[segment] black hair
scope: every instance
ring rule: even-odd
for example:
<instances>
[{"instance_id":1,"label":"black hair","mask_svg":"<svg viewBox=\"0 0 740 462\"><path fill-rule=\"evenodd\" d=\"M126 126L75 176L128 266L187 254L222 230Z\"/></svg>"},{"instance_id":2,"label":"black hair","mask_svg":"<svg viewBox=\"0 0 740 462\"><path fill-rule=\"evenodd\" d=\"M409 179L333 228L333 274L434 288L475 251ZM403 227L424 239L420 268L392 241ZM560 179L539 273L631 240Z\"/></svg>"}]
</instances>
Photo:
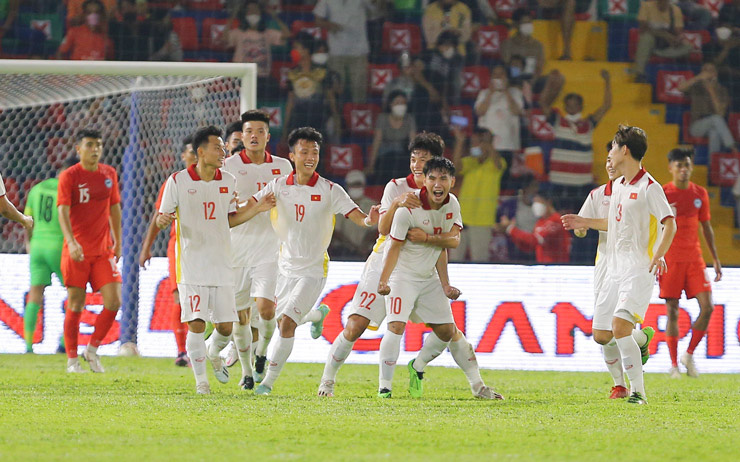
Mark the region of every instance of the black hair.
<instances>
[{"instance_id":1,"label":"black hair","mask_svg":"<svg viewBox=\"0 0 740 462\"><path fill-rule=\"evenodd\" d=\"M183 138L182 142L181 151L185 151L187 149L187 145L192 144L193 139L192 135L187 135L187 136Z\"/></svg>"},{"instance_id":2,"label":"black hair","mask_svg":"<svg viewBox=\"0 0 740 462\"><path fill-rule=\"evenodd\" d=\"M258 5L260 9L261 18L259 22L256 27L257 31L261 32L266 29L266 24L264 16L264 11L259 1L255 0L251 0L243 3L237 12L237 16L239 20L239 26L241 30L245 30L249 28L249 25L245 18L248 5L253 3Z\"/></svg>"},{"instance_id":3,"label":"black hair","mask_svg":"<svg viewBox=\"0 0 740 462\"><path fill-rule=\"evenodd\" d=\"M217 127L212 125L210 126L204 127L197 130L192 136L192 147L197 156L198 149L208 143L210 136L222 137L222 131Z\"/></svg>"},{"instance_id":4,"label":"black hair","mask_svg":"<svg viewBox=\"0 0 740 462\"><path fill-rule=\"evenodd\" d=\"M564 102L570 99L574 99L578 100L579 104L583 106L584 101L582 96L580 94L576 93L567 93L564 98Z\"/></svg>"},{"instance_id":5,"label":"black hair","mask_svg":"<svg viewBox=\"0 0 740 462\"><path fill-rule=\"evenodd\" d=\"M529 9L522 7L515 9L512 14L511 19L517 24L521 22L522 18L526 16L531 17L532 17L531 11Z\"/></svg>"},{"instance_id":6,"label":"black hair","mask_svg":"<svg viewBox=\"0 0 740 462\"><path fill-rule=\"evenodd\" d=\"M240 121L236 121L227 125L227 126L225 130L225 142L233 133L237 132L241 133L242 129L242 122Z\"/></svg>"},{"instance_id":7,"label":"black hair","mask_svg":"<svg viewBox=\"0 0 740 462\"><path fill-rule=\"evenodd\" d=\"M296 43L300 44L304 48L305 48L312 54L316 46L316 40L308 31L303 30L297 33L294 39L294 44Z\"/></svg>"},{"instance_id":8,"label":"black hair","mask_svg":"<svg viewBox=\"0 0 740 462\"><path fill-rule=\"evenodd\" d=\"M436 44L437 47L442 46L440 45L448 44L454 47L457 47L459 43L459 39L457 34L452 30L448 29L440 33L437 39Z\"/></svg>"},{"instance_id":9,"label":"black hair","mask_svg":"<svg viewBox=\"0 0 740 462\"><path fill-rule=\"evenodd\" d=\"M673 149L668 153L667 157L669 162L680 161L688 159L693 161L694 151L694 147L679 147Z\"/></svg>"},{"instance_id":10,"label":"black hair","mask_svg":"<svg viewBox=\"0 0 740 462\"><path fill-rule=\"evenodd\" d=\"M292 150L299 140L304 140L318 143L320 148L323 142L323 137L321 133L312 127L301 127L295 129L291 131L288 137L288 144L291 150Z\"/></svg>"},{"instance_id":11,"label":"black hair","mask_svg":"<svg viewBox=\"0 0 740 462\"><path fill-rule=\"evenodd\" d=\"M84 128L77 131L75 136L76 144L80 142L85 138L102 139L102 134L100 130L91 128Z\"/></svg>"},{"instance_id":12,"label":"black hair","mask_svg":"<svg viewBox=\"0 0 740 462\"><path fill-rule=\"evenodd\" d=\"M249 110L241 114L241 126L246 123L252 121L260 121L265 123L269 128L270 121L270 117L268 113L263 110L257 109Z\"/></svg>"},{"instance_id":13,"label":"black hair","mask_svg":"<svg viewBox=\"0 0 740 462\"><path fill-rule=\"evenodd\" d=\"M607 153L610 152L613 145L613 141L609 140L606 144Z\"/></svg>"},{"instance_id":14,"label":"black hair","mask_svg":"<svg viewBox=\"0 0 740 462\"><path fill-rule=\"evenodd\" d=\"M82 11L84 12L89 4L97 4L100 8L101 10L105 15L106 11L104 4L99 0L85 0L82 5Z\"/></svg>"},{"instance_id":15,"label":"black hair","mask_svg":"<svg viewBox=\"0 0 740 462\"><path fill-rule=\"evenodd\" d=\"M429 161L424 164L423 172L426 177L430 172L434 171L438 171L442 173L447 173L454 178L455 174L455 167L452 161L442 156L432 157Z\"/></svg>"},{"instance_id":16,"label":"black hair","mask_svg":"<svg viewBox=\"0 0 740 462\"><path fill-rule=\"evenodd\" d=\"M398 89L397 89L390 92L387 98L386 105L386 109L385 107L386 112L390 112L391 108L392 102L395 98L399 96L403 96L407 103L408 105L408 101L409 99L407 93L402 90Z\"/></svg>"},{"instance_id":17,"label":"black hair","mask_svg":"<svg viewBox=\"0 0 740 462\"><path fill-rule=\"evenodd\" d=\"M432 157L440 157L444 154L445 144L442 138L438 135L434 133L425 131L413 137L415 138L409 143L408 149L410 153L416 150L425 150L429 152Z\"/></svg>"},{"instance_id":18,"label":"black hair","mask_svg":"<svg viewBox=\"0 0 740 462\"><path fill-rule=\"evenodd\" d=\"M631 156L636 160L640 162L645 155L648 146L646 133L641 128L634 126L620 125L615 135L614 140L620 147L625 146L629 149Z\"/></svg>"},{"instance_id":19,"label":"black hair","mask_svg":"<svg viewBox=\"0 0 740 462\"><path fill-rule=\"evenodd\" d=\"M476 135L487 135L492 137L493 136L492 132L488 129L480 126L476 126L475 128L474 126L472 133Z\"/></svg>"},{"instance_id":20,"label":"black hair","mask_svg":"<svg viewBox=\"0 0 740 462\"><path fill-rule=\"evenodd\" d=\"M511 55L507 64L510 65L512 61L517 60L521 61L522 63L526 65L526 61L524 57L522 55L518 54L514 54L512 55Z\"/></svg>"},{"instance_id":21,"label":"black hair","mask_svg":"<svg viewBox=\"0 0 740 462\"><path fill-rule=\"evenodd\" d=\"M519 182L521 186L522 191L523 190L536 183L539 184L539 181L536 176L531 173L525 173L519 177Z\"/></svg>"}]
</instances>

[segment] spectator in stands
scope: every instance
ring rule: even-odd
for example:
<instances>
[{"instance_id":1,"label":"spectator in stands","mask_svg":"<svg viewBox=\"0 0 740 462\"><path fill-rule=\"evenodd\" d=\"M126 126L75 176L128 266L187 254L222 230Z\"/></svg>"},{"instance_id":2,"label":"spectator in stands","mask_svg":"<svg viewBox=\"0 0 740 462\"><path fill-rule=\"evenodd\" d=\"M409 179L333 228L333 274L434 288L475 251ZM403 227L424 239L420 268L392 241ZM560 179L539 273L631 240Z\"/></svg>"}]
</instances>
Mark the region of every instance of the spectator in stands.
<instances>
[{"instance_id":1,"label":"spectator in stands","mask_svg":"<svg viewBox=\"0 0 740 462\"><path fill-rule=\"evenodd\" d=\"M489 130L493 135L493 147L506 161L507 166L512 165L514 152L521 150L520 119L524 112L524 101L522 92L518 87L510 86L506 68L502 65L495 65L492 70L490 83L488 88L481 91L477 96L474 107L475 112L478 117L478 126Z\"/></svg>"},{"instance_id":2,"label":"spectator in stands","mask_svg":"<svg viewBox=\"0 0 740 462\"><path fill-rule=\"evenodd\" d=\"M86 24L85 4L88 0L64 0L67 11L67 26L70 27ZM100 2L107 18L113 18L116 14L118 0L101 0Z\"/></svg>"},{"instance_id":3,"label":"spectator in stands","mask_svg":"<svg viewBox=\"0 0 740 462\"><path fill-rule=\"evenodd\" d=\"M725 118L728 108L729 94L726 88L719 84L716 66L712 63L705 63L700 73L690 79L684 81L678 86L678 90L685 93L690 99L691 105L691 124L689 128L690 134L695 137L708 137L709 153L713 153L727 150L738 151L732 134Z\"/></svg>"},{"instance_id":4,"label":"spectator in stands","mask_svg":"<svg viewBox=\"0 0 740 462\"><path fill-rule=\"evenodd\" d=\"M458 36L454 31L445 30L438 36L435 48L426 52L423 58L424 70L424 75L426 79L434 88L441 98L442 107L445 113L449 105L459 105L460 94L462 85L462 74L464 59L457 51L459 41Z\"/></svg>"},{"instance_id":5,"label":"spectator in stands","mask_svg":"<svg viewBox=\"0 0 740 462\"><path fill-rule=\"evenodd\" d=\"M21 24L18 20L19 6L20 0L0 0L0 42L4 39L13 39L17 41L17 44L12 51L15 53L27 55L34 58L41 58L44 52L44 44L46 40L46 36L42 31L33 29L27 25Z\"/></svg>"},{"instance_id":6,"label":"spectator in stands","mask_svg":"<svg viewBox=\"0 0 740 462\"><path fill-rule=\"evenodd\" d=\"M329 58L328 67L339 75L344 86L349 86L352 103L366 103L368 54L370 49L367 37L367 22L368 14L375 11L375 0L319 0L313 11L318 25L328 31Z\"/></svg>"},{"instance_id":7,"label":"spectator in stands","mask_svg":"<svg viewBox=\"0 0 740 462\"><path fill-rule=\"evenodd\" d=\"M503 61L511 67L513 57L517 56L523 58L525 66L521 69L519 78L523 81L530 82L532 93L541 95L540 100L546 99L552 101L557 95L562 87L563 82L558 71L554 70L546 76L542 75L545 64L544 45L532 36L534 29L531 13L525 8L517 8L512 15L515 34L511 34L501 45L501 54ZM530 97L527 102L532 102Z\"/></svg>"},{"instance_id":8,"label":"spectator in stands","mask_svg":"<svg viewBox=\"0 0 740 462\"><path fill-rule=\"evenodd\" d=\"M521 177L521 182L522 186L519 190L517 196L501 201L497 214L497 221L496 230L500 233L505 235L508 226L512 220L516 223L518 229L531 233L533 232L537 221L533 209L534 199L540 187L540 183L534 175L530 174L526 174ZM507 236L508 245L507 254L509 261L520 262L534 261L534 251L523 252L517 248Z\"/></svg>"},{"instance_id":9,"label":"spectator in stands","mask_svg":"<svg viewBox=\"0 0 740 462\"><path fill-rule=\"evenodd\" d=\"M709 42L703 46L702 51L704 61L714 63L717 68L720 83L728 88L732 101L732 108L735 110L740 110L740 36L733 36L732 28L725 24L723 24L715 29L715 34L716 40Z\"/></svg>"},{"instance_id":10,"label":"spectator in stands","mask_svg":"<svg viewBox=\"0 0 740 462\"><path fill-rule=\"evenodd\" d=\"M365 258L369 248L373 247L373 242L377 236L377 230L372 228L359 229L348 220L337 220L335 226L329 252L332 258L344 258L358 260ZM368 211L376 202L365 195L366 177L360 170L351 170L345 177L346 190L351 199L364 211Z\"/></svg>"},{"instance_id":11,"label":"spectator in stands","mask_svg":"<svg viewBox=\"0 0 740 462\"><path fill-rule=\"evenodd\" d=\"M458 128L452 129L456 140L452 160L457 167L456 182L462 181L459 191L458 197L465 226L462 232L460 244L457 248L451 251L450 258L455 261L464 261L469 252L469 261L478 262L490 261L490 247L496 222L497 211L502 177L507 165L505 161L493 146L493 136L487 128L476 127L470 139L470 145L464 157L466 135Z\"/></svg>"},{"instance_id":12,"label":"spectator in stands","mask_svg":"<svg viewBox=\"0 0 740 462\"><path fill-rule=\"evenodd\" d=\"M373 184L384 184L391 179L405 176L408 171L408 153L407 146L417 133L415 120L408 110L408 99L403 91L397 90L389 95L388 102L385 107L385 111L378 116L375 127L373 141L369 151L366 172L369 176L373 174Z\"/></svg>"},{"instance_id":13,"label":"spectator in stands","mask_svg":"<svg viewBox=\"0 0 740 462\"><path fill-rule=\"evenodd\" d=\"M689 30L702 30L709 29L712 23L712 14L705 6L700 4L695 0L678 0L676 3L679 7L685 19L685 27Z\"/></svg>"},{"instance_id":14,"label":"spectator in stands","mask_svg":"<svg viewBox=\"0 0 740 462\"><path fill-rule=\"evenodd\" d=\"M288 73L289 91L285 109L285 116L286 126L283 132L283 141L287 140L287 135L295 128L306 126L312 126L324 132L326 122L329 116L336 121L340 121L334 94L330 89L331 82L328 77L327 68L315 65L312 61L312 55L315 50L316 44L314 38L307 32L303 31L298 33L293 43L293 52L298 58L298 65Z\"/></svg>"},{"instance_id":15,"label":"spectator in stands","mask_svg":"<svg viewBox=\"0 0 740 462\"><path fill-rule=\"evenodd\" d=\"M726 1L719 11L718 20L719 25L729 27L735 37L740 37L740 0L732 0L730 1Z\"/></svg>"},{"instance_id":16,"label":"spectator in stands","mask_svg":"<svg viewBox=\"0 0 740 462\"><path fill-rule=\"evenodd\" d=\"M602 104L595 112L585 118L582 113L583 105L583 96L572 92L564 97L565 115L549 106L542 108L554 131L555 137L555 142L550 154L550 167L549 176L550 182L553 186L553 194L560 197L562 209L570 212L578 210L584 198L592 189L593 179L593 131L601 120L611 107L612 97L610 78L608 71L602 69L601 76L604 81L604 92Z\"/></svg>"},{"instance_id":17,"label":"spectator in stands","mask_svg":"<svg viewBox=\"0 0 740 462\"><path fill-rule=\"evenodd\" d=\"M150 47L150 53L149 60L154 61L169 61L178 62L183 60L183 51L180 39L177 33L174 31L169 11L165 9L160 9L152 11L152 18L151 18L153 30Z\"/></svg>"},{"instance_id":18,"label":"spectator in stands","mask_svg":"<svg viewBox=\"0 0 740 462\"><path fill-rule=\"evenodd\" d=\"M414 69L410 54L407 52L403 52L399 58L398 63L400 71L400 75L391 80L385 87L383 91L382 101L384 105L387 104L390 94L397 90L402 91L410 101L415 91L416 81L414 77Z\"/></svg>"},{"instance_id":19,"label":"spectator in stands","mask_svg":"<svg viewBox=\"0 0 740 462\"><path fill-rule=\"evenodd\" d=\"M106 24L106 18L103 4L98 0L86 0L83 5L86 24L70 27L57 52L57 58L67 58L73 60L102 60L114 58L114 45L105 33L104 24Z\"/></svg>"},{"instance_id":20,"label":"spectator in stands","mask_svg":"<svg viewBox=\"0 0 740 462\"><path fill-rule=\"evenodd\" d=\"M140 4L133 0L121 0L115 18L111 19L108 28L108 33L114 44L116 61L143 61L148 60L151 54L150 45L150 40L155 32L153 23L149 22L146 17L146 12L142 10Z\"/></svg>"},{"instance_id":21,"label":"spectator in stands","mask_svg":"<svg viewBox=\"0 0 740 462\"><path fill-rule=\"evenodd\" d=\"M509 220L502 216L502 225L506 227L506 233L517 247L524 252L535 252L536 262L544 264L561 263L566 263L570 262L571 238L570 233L563 228L560 215L553 204L553 195L547 191L541 191L534 199L532 206L533 213L537 220L533 231L529 232L520 228L515 220Z\"/></svg>"},{"instance_id":22,"label":"spectator in stands","mask_svg":"<svg viewBox=\"0 0 740 462\"><path fill-rule=\"evenodd\" d=\"M576 13L583 13L587 11L591 3L591 0L537 0L539 7L544 10L547 15L560 14L561 29L561 33L563 45L563 51L560 60L571 60L571 44L572 34L575 22L575 17Z\"/></svg>"},{"instance_id":23,"label":"spectator in stands","mask_svg":"<svg viewBox=\"0 0 740 462\"><path fill-rule=\"evenodd\" d=\"M638 18L640 32L635 57L635 62L630 71L636 75L636 82L646 82L645 69L650 57L654 55L667 58L676 58L688 56L692 51L692 46L681 37L684 27L683 14L678 6L671 4L670 0L650 0L642 2L638 14Z\"/></svg>"},{"instance_id":24,"label":"spectator in stands","mask_svg":"<svg viewBox=\"0 0 740 462\"><path fill-rule=\"evenodd\" d=\"M448 31L454 34L457 38L457 53L461 56L466 56L466 45L470 41L472 29L471 20L471 9L464 3L457 0L436 0L427 6L422 17L422 28L424 36L428 49L433 50L438 46L438 38L442 32Z\"/></svg>"}]
</instances>

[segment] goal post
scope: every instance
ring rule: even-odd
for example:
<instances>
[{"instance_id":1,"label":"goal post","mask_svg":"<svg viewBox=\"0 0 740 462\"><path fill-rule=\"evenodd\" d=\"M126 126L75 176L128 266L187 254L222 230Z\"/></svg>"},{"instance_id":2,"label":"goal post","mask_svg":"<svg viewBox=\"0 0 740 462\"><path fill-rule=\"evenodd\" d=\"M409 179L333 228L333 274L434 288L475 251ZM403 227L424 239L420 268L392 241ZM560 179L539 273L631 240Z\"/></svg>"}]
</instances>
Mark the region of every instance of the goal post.
<instances>
[{"instance_id":1,"label":"goal post","mask_svg":"<svg viewBox=\"0 0 740 462\"><path fill-rule=\"evenodd\" d=\"M123 279L120 321L120 345L130 342L136 343L138 323L139 254L159 188L170 173L181 167L179 156L182 140L199 127L212 124L223 128L238 118L241 112L256 107L257 66L252 63L189 63L11 60L0 60L0 169L22 203L30 187L38 181L55 176L64 158L74 155L74 133L81 128L91 126L103 131L104 147L102 162L113 165L119 171L122 205L122 229L123 233L121 270ZM23 253L22 230L16 226L3 224L0 252ZM164 233L160 233L152 254L164 256L166 252Z\"/></svg>"}]
</instances>

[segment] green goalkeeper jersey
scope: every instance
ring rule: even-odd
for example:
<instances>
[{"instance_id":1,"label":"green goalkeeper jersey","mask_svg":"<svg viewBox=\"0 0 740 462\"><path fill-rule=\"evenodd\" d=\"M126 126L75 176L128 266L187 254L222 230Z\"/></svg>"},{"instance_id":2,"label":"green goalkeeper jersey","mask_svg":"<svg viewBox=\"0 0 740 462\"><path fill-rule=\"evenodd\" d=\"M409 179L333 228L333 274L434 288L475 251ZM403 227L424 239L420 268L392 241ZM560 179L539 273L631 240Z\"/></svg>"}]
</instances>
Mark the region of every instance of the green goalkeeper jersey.
<instances>
[{"instance_id":1,"label":"green goalkeeper jersey","mask_svg":"<svg viewBox=\"0 0 740 462\"><path fill-rule=\"evenodd\" d=\"M63 234L61 230L58 218L57 201L57 194L58 178L52 178L39 183L30 190L25 209L25 214L33 217L34 224L31 241L31 245L32 249L38 247L56 247L61 248L63 241Z\"/></svg>"}]
</instances>

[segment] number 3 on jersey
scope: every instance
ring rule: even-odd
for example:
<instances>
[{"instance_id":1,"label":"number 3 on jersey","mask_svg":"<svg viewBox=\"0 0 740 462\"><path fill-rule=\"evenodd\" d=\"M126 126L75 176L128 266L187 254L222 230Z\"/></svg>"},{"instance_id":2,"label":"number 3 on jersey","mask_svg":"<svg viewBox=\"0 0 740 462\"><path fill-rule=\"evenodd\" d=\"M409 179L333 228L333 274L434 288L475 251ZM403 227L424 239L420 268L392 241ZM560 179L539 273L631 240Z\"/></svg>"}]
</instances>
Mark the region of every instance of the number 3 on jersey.
<instances>
[{"instance_id":1,"label":"number 3 on jersey","mask_svg":"<svg viewBox=\"0 0 740 462\"><path fill-rule=\"evenodd\" d=\"M215 215L214 217L215 209L215 203L213 202L203 202L204 210L205 220L215 220Z\"/></svg>"},{"instance_id":2,"label":"number 3 on jersey","mask_svg":"<svg viewBox=\"0 0 740 462\"><path fill-rule=\"evenodd\" d=\"M622 205L620 202L617 206L617 210L616 221L620 222L622 218Z\"/></svg>"}]
</instances>

